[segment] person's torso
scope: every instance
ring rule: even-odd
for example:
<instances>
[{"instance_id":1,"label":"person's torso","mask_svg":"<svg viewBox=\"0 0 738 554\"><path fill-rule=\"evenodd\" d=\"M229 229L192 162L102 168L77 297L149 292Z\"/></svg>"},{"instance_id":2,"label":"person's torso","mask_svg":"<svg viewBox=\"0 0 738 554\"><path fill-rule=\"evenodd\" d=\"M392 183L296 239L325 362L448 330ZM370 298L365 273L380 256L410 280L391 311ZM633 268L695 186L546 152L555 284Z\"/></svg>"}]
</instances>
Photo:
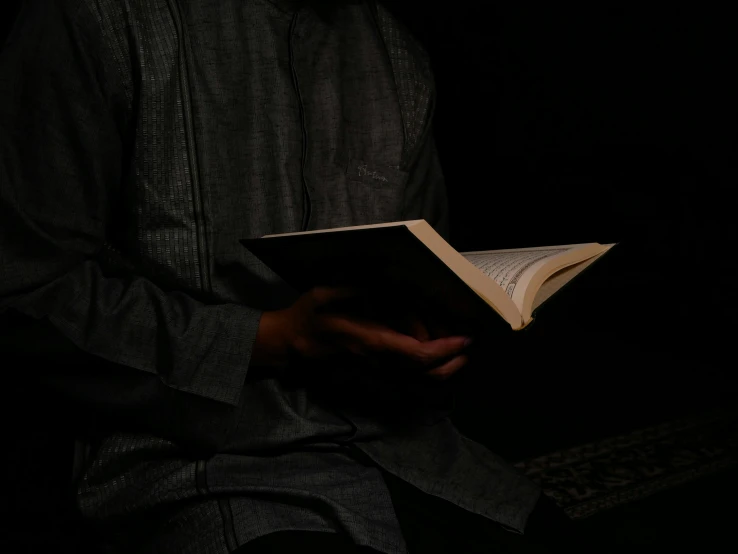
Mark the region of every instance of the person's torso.
<instances>
[{"instance_id":1,"label":"person's torso","mask_svg":"<svg viewBox=\"0 0 738 554\"><path fill-rule=\"evenodd\" d=\"M308 9L285 11L265 0L183 1L156 0L129 3L107 22L116 56L129 73L133 120L129 160L116 211L119 216L111 244L151 277L218 301L242 302L262 310L280 307L293 299L290 288L237 242L266 234L384 222L401 219L409 141L408 132L420 135L429 104L430 81L421 61L412 59L413 48L391 28L383 34L367 5L348 3L336 9L330 24ZM385 41L396 41L392 60ZM395 77L404 70L403 78L399 88Z\"/></svg>"},{"instance_id":2,"label":"person's torso","mask_svg":"<svg viewBox=\"0 0 738 554\"><path fill-rule=\"evenodd\" d=\"M274 233L401 220L409 167L429 123L433 84L425 57L381 7L376 20L366 4L348 2L336 8L330 24L308 9L284 10L265 0L105 0L95 3L129 102L126 172L122 184L109 246L154 282L216 302L242 303L262 310L283 307L296 293L239 244L239 240ZM238 542L247 541L255 517L267 531L285 526L285 520L300 528L325 527L299 506L305 497L328 504L356 534L399 538L389 498L375 463L425 491L519 529L538 494L536 487L486 450L460 436L447 419L404 436L368 419L349 418L314 402L304 389L286 389L276 378L246 383L239 406L239 426L220 453L207 460L195 460L157 437L112 433L100 446L82 482L77 504L88 518L113 519L177 499L203 497L205 489L229 497L216 503L246 530ZM293 491L295 505L275 503L261 496L264 490ZM357 463L342 449L355 442L373 462ZM194 550L209 539L184 536ZM191 504L198 510L210 509L216 501L209 497L209 504ZM275 516L275 504L286 510L284 517ZM221 530L219 520L202 517ZM310 450L328 447L337 453ZM265 458L266 450L282 454Z\"/></svg>"}]
</instances>

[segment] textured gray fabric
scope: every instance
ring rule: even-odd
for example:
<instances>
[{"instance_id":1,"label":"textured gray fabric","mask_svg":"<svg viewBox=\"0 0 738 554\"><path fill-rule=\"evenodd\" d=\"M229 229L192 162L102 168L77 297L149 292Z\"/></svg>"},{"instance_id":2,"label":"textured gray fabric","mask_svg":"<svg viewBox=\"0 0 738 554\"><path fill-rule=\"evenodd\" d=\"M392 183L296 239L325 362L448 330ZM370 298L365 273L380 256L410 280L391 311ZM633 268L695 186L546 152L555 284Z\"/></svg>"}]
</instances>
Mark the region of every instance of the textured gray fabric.
<instances>
[{"instance_id":1,"label":"textured gray fabric","mask_svg":"<svg viewBox=\"0 0 738 554\"><path fill-rule=\"evenodd\" d=\"M363 383L346 381L339 387L341 402L298 383L248 365L261 311L289 305L297 294L239 244L237 240L273 233L424 217L444 235L448 228L445 188L430 130L434 90L426 56L388 12L359 2L342 4L328 21L308 9L264 0L68 0L51 3L30 1L2 56L0 94L0 257L0 310L14 310L49 324L92 357L96 380L83 383L57 368L60 387L127 420L139 418L137 430L108 433L96 443L79 488L79 506L84 516L105 526L113 552L228 552L262 534L283 529L324 530L349 533L355 542L392 554L406 551L378 465L425 491L521 532L540 491L485 448L459 435L440 409L400 396L416 413L392 423L359 409ZM392 394L375 399L378 406L392 406Z\"/></svg>"}]
</instances>

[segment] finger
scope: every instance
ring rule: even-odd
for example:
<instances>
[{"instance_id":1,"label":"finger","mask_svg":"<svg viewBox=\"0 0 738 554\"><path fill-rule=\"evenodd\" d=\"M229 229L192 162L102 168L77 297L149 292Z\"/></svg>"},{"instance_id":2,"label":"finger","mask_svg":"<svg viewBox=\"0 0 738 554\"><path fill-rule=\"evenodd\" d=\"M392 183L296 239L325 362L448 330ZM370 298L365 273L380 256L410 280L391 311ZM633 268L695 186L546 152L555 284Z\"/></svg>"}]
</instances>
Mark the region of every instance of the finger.
<instances>
[{"instance_id":1,"label":"finger","mask_svg":"<svg viewBox=\"0 0 738 554\"><path fill-rule=\"evenodd\" d=\"M435 365L441 360L459 354L471 343L469 337L447 337L426 342L422 342L415 338L379 324L354 318L350 318L340 315L323 317L322 326L326 332L344 336L344 340L348 339L348 347L353 350L359 350L363 353L389 353L402 356L422 365Z\"/></svg>"},{"instance_id":2,"label":"finger","mask_svg":"<svg viewBox=\"0 0 738 554\"><path fill-rule=\"evenodd\" d=\"M298 353L301 358L308 359L323 359L334 356L338 353L335 345L325 341L317 333L315 336L301 337L296 340L293 345L294 350Z\"/></svg>"},{"instance_id":3,"label":"finger","mask_svg":"<svg viewBox=\"0 0 738 554\"><path fill-rule=\"evenodd\" d=\"M464 367L469 362L468 356L462 354L446 362L437 368L436 368L426 373L428 375L436 379L445 380Z\"/></svg>"},{"instance_id":4,"label":"finger","mask_svg":"<svg viewBox=\"0 0 738 554\"><path fill-rule=\"evenodd\" d=\"M436 365L439 361L461 353L471 340L466 337L449 337L423 342L415 338L381 325L356 319L338 316L331 319L329 324L334 332L342 333L360 344L365 351L380 353L389 353L407 358L422 365Z\"/></svg>"},{"instance_id":5,"label":"finger","mask_svg":"<svg viewBox=\"0 0 738 554\"><path fill-rule=\"evenodd\" d=\"M451 337L444 337L431 340L424 342L420 342L413 352L407 352L410 357L425 365L432 365L444 359L461 354L467 348L471 342L470 337L456 336Z\"/></svg>"},{"instance_id":6,"label":"finger","mask_svg":"<svg viewBox=\"0 0 738 554\"><path fill-rule=\"evenodd\" d=\"M396 331L391 328L381 324L353 317L347 317L341 314L323 316L321 320L323 332L338 336L350 350L361 354L392 352L414 352L422 343L413 337Z\"/></svg>"}]
</instances>

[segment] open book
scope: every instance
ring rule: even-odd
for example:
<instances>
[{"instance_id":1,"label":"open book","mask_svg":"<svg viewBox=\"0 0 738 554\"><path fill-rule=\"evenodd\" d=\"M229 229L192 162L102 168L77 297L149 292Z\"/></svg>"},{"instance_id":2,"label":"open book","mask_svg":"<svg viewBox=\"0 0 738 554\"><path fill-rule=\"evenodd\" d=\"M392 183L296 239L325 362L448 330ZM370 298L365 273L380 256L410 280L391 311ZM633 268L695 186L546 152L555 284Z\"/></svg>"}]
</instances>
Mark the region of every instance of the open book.
<instances>
[{"instance_id":1,"label":"open book","mask_svg":"<svg viewBox=\"0 0 738 554\"><path fill-rule=\"evenodd\" d=\"M514 330L522 329L534 318L537 309L565 285L608 251L613 245L602 245L595 243L459 253L442 238L424 219L399 222L264 236L258 239L243 239L241 243L290 285L301 291L320 285L334 286L364 284L389 288L404 287L407 291L423 295L460 317L478 319L495 312Z\"/></svg>"}]
</instances>

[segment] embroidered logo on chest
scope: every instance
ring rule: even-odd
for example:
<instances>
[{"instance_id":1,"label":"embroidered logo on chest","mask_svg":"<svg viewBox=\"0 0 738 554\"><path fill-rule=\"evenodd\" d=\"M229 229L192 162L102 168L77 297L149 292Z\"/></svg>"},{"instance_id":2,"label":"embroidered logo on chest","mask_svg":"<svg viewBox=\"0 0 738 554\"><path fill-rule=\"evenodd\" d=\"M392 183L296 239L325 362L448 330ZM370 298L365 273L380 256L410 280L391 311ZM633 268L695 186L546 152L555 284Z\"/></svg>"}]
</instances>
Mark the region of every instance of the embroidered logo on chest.
<instances>
[{"instance_id":1,"label":"embroidered logo on chest","mask_svg":"<svg viewBox=\"0 0 738 554\"><path fill-rule=\"evenodd\" d=\"M370 170L368 169L368 165L364 164L365 165L358 165L357 167L358 171L358 175L361 177L367 176L375 180L379 180L385 182L389 180L380 174L376 171Z\"/></svg>"}]
</instances>

